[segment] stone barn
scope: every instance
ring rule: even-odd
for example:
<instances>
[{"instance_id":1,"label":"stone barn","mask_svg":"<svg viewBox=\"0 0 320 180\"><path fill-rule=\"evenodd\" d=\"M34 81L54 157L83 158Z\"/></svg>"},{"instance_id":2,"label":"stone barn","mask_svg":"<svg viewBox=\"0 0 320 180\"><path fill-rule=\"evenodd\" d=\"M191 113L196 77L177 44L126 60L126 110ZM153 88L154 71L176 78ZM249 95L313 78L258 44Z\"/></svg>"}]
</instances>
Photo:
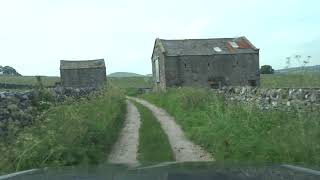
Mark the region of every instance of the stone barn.
<instances>
[{"instance_id":1,"label":"stone barn","mask_svg":"<svg viewBox=\"0 0 320 180\"><path fill-rule=\"evenodd\" d=\"M96 88L102 86L106 80L106 68L105 64L104 59L96 59L98 60L93 60L73 61L61 60L60 63L60 71L61 83L63 87L82 88L92 87Z\"/></svg>"},{"instance_id":2,"label":"stone barn","mask_svg":"<svg viewBox=\"0 0 320 180\"><path fill-rule=\"evenodd\" d=\"M259 63L259 50L245 37L240 37L238 38L227 38L205 39L166 40L162 39L156 39L155 42L152 57L152 67L155 90L164 90L168 87L172 87L189 86L198 87L219 88L223 86L243 86L247 85L252 86L259 86L260 82Z\"/></svg>"}]
</instances>

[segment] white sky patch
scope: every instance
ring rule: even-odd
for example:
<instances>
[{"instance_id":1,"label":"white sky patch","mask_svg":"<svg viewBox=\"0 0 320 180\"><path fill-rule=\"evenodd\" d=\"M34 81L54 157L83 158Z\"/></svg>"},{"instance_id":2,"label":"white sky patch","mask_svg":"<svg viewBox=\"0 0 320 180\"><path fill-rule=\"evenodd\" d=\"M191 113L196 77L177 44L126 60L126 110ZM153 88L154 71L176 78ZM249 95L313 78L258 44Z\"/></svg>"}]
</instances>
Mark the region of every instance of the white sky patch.
<instances>
[{"instance_id":1,"label":"white sky patch","mask_svg":"<svg viewBox=\"0 0 320 180\"><path fill-rule=\"evenodd\" d=\"M96 0L54 0L9 0L0 2L0 65L11 65L24 75L59 75L59 64L61 59L88 59L105 58L107 65L107 72L127 71L145 74L151 73L151 55L155 38L174 39L227 37L246 36L256 47L260 48L260 64L270 64L276 69L284 67L285 57L299 53L312 56L310 65L320 64L319 41L312 41L320 38L319 10L320 2L316 0L305 1L301 0L289 0L279 1L275 0L265 1L247 0L241 1L201 0L197 1L167 0L158 1L142 0L131 1L127 0L114 1Z\"/></svg>"}]
</instances>

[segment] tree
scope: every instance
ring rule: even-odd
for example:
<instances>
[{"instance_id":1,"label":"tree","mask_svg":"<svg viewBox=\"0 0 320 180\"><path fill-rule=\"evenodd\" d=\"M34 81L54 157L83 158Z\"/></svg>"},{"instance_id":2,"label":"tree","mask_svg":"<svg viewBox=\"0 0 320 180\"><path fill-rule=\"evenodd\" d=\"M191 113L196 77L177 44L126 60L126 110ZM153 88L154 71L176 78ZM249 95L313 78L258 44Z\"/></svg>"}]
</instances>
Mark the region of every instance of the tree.
<instances>
[{"instance_id":1,"label":"tree","mask_svg":"<svg viewBox=\"0 0 320 180\"><path fill-rule=\"evenodd\" d=\"M274 74L274 70L271 65L263 65L262 67L261 65L260 73L263 74Z\"/></svg>"},{"instance_id":2,"label":"tree","mask_svg":"<svg viewBox=\"0 0 320 180\"><path fill-rule=\"evenodd\" d=\"M309 54L309 57L308 55L304 61L303 59L303 66L302 64L303 72L305 74L307 70L306 67L310 62L311 57L312 58Z\"/></svg>"},{"instance_id":3,"label":"tree","mask_svg":"<svg viewBox=\"0 0 320 180\"><path fill-rule=\"evenodd\" d=\"M15 69L9 66L3 66L5 67L0 66L0 74L7 75L12 75L21 76Z\"/></svg>"},{"instance_id":4,"label":"tree","mask_svg":"<svg viewBox=\"0 0 320 180\"><path fill-rule=\"evenodd\" d=\"M296 59L298 64L301 64L301 60L302 56L297 54L297 55L294 56L295 60Z\"/></svg>"},{"instance_id":5,"label":"tree","mask_svg":"<svg viewBox=\"0 0 320 180\"><path fill-rule=\"evenodd\" d=\"M289 68L291 65L291 57L286 57L286 67L284 68Z\"/></svg>"},{"instance_id":6,"label":"tree","mask_svg":"<svg viewBox=\"0 0 320 180\"><path fill-rule=\"evenodd\" d=\"M307 56L297 54L295 55L286 57L286 60L285 65L286 63L285 69L291 68L292 63L295 62L294 64L295 64L299 67L304 67L308 64L310 63L310 59L313 57L309 55ZM293 61L294 60L296 61Z\"/></svg>"},{"instance_id":7,"label":"tree","mask_svg":"<svg viewBox=\"0 0 320 180\"><path fill-rule=\"evenodd\" d=\"M305 60L303 60L303 65L302 66L304 67L310 62L311 56L307 56Z\"/></svg>"}]
</instances>

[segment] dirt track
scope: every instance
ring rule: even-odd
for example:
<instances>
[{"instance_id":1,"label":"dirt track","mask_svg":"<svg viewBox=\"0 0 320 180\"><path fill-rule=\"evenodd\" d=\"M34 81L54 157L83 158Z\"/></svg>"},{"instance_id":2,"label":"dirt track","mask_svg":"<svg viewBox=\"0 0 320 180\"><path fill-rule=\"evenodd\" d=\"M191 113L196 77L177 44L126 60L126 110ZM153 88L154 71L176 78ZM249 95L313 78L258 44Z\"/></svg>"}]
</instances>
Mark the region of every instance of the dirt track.
<instances>
[{"instance_id":1,"label":"dirt track","mask_svg":"<svg viewBox=\"0 0 320 180\"><path fill-rule=\"evenodd\" d=\"M135 101L145 106L151 110L155 116L159 121L163 129L168 136L170 144L174 153L175 159L180 162L185 161L212 161L213 159L211 155L199 146L193 143L185 137L185 136L180 126L175 122L174 118L169 115L166 111L146 101L141 99L128 97L128 99L134 100Z\"/></svg>"},{"instance_id":2,"label":"dirt track","mask_svg":"<svg viewBox=\"0 0 320 180\"><path fill-rule=\"evenodd\" d=\"M139 139L140 117L140 115L137 109L132 102L131 102L127 100L127 111L126 120L125 120L123 129L121 130L119 138L115 144L110 154L109 153L108 161L111 163L124 164L128 164L132 165L134 164L138 164L137 156Z\"/></svg>"}]
</instances>

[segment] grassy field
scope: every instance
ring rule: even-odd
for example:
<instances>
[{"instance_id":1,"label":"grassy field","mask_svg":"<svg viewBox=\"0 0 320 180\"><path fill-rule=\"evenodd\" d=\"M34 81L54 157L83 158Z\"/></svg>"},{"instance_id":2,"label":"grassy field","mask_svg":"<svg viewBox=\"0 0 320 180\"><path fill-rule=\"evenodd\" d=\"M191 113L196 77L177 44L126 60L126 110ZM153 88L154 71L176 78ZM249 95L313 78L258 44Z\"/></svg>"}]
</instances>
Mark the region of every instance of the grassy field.
<instances>
[{"instance_id":1,"label":"grassy field","mask_svg":"<svg viewBox=\"0 0 320 180\"><path fill-rule=\"evenodd\" d=\"M150 110L138 103L135 103L140 113L141 121L141 126L139 130L139 146L138 159L142 164L149 163L161 162L170 161L174 161L173 153L170 145L167 136L162 129L160 124L154 116Z\"/></svg>"},{"instance_id":2,"label":"grassy field","mask_svg":"<svg viewBox=\"0 0 320 180\"><path fill-rule=\"evenodd\" d=\"M123 77L125 78L119 77L111 77L107 79L109 83L120 88L125 88L123 89L130 88L150 88L152 84L151 83L151 77L144 76L142 77Z\"/></svg>"},{"instance_id":3,"label":"grassy field","mask_svg":"<svg viewBox=\"0 0 320 180\"><path fill-rule=\"evenodd\" d=\"M14 84L25 85L34 85L38 82L37 81L35 76L7 76L1 75L0 78L0 83ZM42 76L41 78L44 86L53 86L55 83L60 81L60 79L59 77L49 76Z\"/></svg>"},{"instance_id":4,"label":"grassy field","mask_svg":"<svg viewBox=\"0 0 320 180\"><path fill-rule=\"evenodd\" d=\"M14 141L6 143L2 141L0 143L0 174L2 173L34 168L53 166L60 166L82 164L95 164L100 162L106 160L107 154L116 140L123 123L125 112L125 98L121 90L114 88L100 94L92 95L77 101L73 100L66 101L64 104L53 107L40 117L33 125L26 128L18 134Z\"/></svg>"},{"instance_id":5,"label":"grassy field","mask_svg":"<svg viewBox=\"0 0 320 180\"><path fill-rule=\"evenodd\" d=\"M268 88L283 88L281 87L290 88L296 87L299 88L313 88L315 87L319 88L320 86L320 73L304 73L306 74L300 73L293 73L289 74L265 74L261 75L261 87Z\"/></svg>"},{"instance_id":6,"label":"grassy field","mask_svg":"<svg viewBox=\"0 0 320 180\"><path fill-rule=\"evenodd\" d=\"M288 74L271 74L273 75L265 74L261 74L261 87L266 88L307 88L311 87L311 88L315 87L320 88L320 73L304 73L306 74L300 73L290 73ZM142 76L140 77L108 77L107 79L108 83L112 85L123 89L127 89L129 91L133 91L139 88L152 88L152 77L148 76ZM37 81L34 76L0 76L0 83L18 84L35 85ZM53 86L55 83L60 81L60 77L51 77L43 76L42 79L44 86Z\"/></svg>"},{"instance_id":7,"label":"grassy field","mask_svg":"<svg viewBox=\"0 0 320 180\"><path fill-rule=\"evenodd\" d=\"M107 79L108 83L109 83L120 88L144 88L151 87L151 77L143 76L139 77L111 77ZM37 81L35 76L6 76L0 75L0 83L16 84L23 85L34 85L38 82ZM60 81L60 77L48 76L43 76L41 77L43 85L46 86L53 86L55 83Z\"/></svg>"},{"instance_id":8,"label":"grassy field","mask_svg":"<svg viewBox=\"0 0 320 180\"><path fill-rule=\"evenodd\" d=\"M152 84L152 77L144 76L140 76L142 77L113 77L107 78L107 84L121 88L125 90L126 94L130 96L134 96L140 94L139 88L151 88Z\"/></svg>"},{"instance_id":9,"label":"grassy field","mask_svg":"<svg viewBox=\"0 0 320 180\"><path fill-rule=\"evenodd\" d=\"M143 95L142 97L157 105L166 109L169 113L175 117L177 122L181 125L187 136L213 154L214 158L218 161L223 161L227 160L236 161L270 162L275 163L289 163L312 166L320 166L320 147L319 143L320 135L320 114L305 114L293 112L290 113L277 111L262 111L252 106L245 106L241 104L226 104L223 98L203 89L181 88L183 89L169 89L167 93L151 93Z\"/></svg>"},{"instance_id":10,"label":"grassy field","mask_svg":"<svg viewBox=\"0 0 320 180\"><path fill-rule=\"evenodd\" d=\"M273 75L266 74L262 74L261 77L261 87L264 88L320 88L320 73L313 73L297 74L291 73L293 74L271 74ZM142 88L151 88L152 86L152 77L148 77L144 76L146 77L134 77L112 78L108 78L108 82L112 84L121 88L129 89Z\"/></svg>"}]
</instances>

